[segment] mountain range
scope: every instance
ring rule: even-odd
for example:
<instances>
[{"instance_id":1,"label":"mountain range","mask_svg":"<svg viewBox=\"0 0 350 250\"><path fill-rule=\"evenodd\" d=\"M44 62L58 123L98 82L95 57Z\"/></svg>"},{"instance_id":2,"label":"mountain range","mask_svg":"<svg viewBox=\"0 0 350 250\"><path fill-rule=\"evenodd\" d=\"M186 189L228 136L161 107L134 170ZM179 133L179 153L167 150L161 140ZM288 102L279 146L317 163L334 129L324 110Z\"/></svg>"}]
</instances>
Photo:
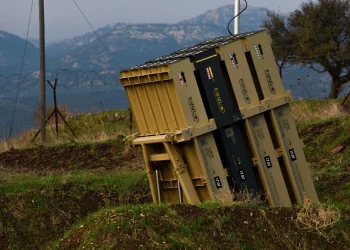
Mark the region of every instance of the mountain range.
<instances>
[{"instance_id":1,"label":"mountain range","mask_svg":"<svg viewBox=\"0 0 350 250\"><path fill-rule=\"evenodd\" d=\"M0 74L7 74L5 75L16 73L20 73L21 69L23 54L25 43L24 39L10 33L2 31L0 31ZM37 48L29 42L27 43L25 59L23 64L23 68L24 72L36 70L38 64L33 65L33 63L38 63L39 59L39 53Z\"/></svg>"},{"instance_id":2,"label":"mountain range","mask_svg":"<svg viewBox=\"0 0 350 250\"><path fill-rule=\"evenodd\" d=\"M194 18L173 24L141 24L117 23L98 28L96 32L98 36L93 32L88 33L68 39L46 45L47 59L46 57L47 69L54 70L61 68L73 69L86 71L91 70L99 71L105 69L118 69L134 65L171 52L178 49L218 36L228 35L227 24L233 15L234 5L228 5L207 12ZM20 72L22 56L23 57L24 39L9 33L0 31L0 74L7 75ZM241 32L251 31L259 29L264 19L268 10L264 8L259 8L250 6L241 16L240 22ZM30 39L27 47L24 71L25 72L38 70L39 60L39 52L37 46L37 39Z\"/></svg>"}]
</instances>

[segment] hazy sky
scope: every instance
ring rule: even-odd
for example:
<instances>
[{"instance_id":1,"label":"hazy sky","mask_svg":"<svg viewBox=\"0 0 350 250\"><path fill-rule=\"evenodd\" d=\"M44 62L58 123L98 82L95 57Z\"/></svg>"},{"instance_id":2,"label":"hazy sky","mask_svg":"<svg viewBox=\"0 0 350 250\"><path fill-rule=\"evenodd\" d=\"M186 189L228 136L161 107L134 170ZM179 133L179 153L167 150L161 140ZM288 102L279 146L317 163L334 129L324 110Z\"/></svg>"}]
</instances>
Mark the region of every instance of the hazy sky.
<instances>
[{"instance_id":1,"label":"hazy sky","mask_svg":"<svg viewBox=\"0 0 350 250\"><path fill-rule=\"evenodd\" d=\"M96 28L109 24L119 22L130 22L134 23L147 22L155 22L172 23L194 17L207 11L213 9L229 4L233 4L235 0L138 0L75 0L79 5L94 27ZM45 0L46 37L47 41L55 41L92 31L74 4L73 0ZM31 0L0 0L0 30L4 30L25 37L30 12ZM265 7L269 9L286 13L297 9L300 4L303 0L295 0L291 1L281 0L248 0L248 4L257 7ZM38 38L38 0L34 0L30 37L34 38Z\"/></svg>"}]
</instances>

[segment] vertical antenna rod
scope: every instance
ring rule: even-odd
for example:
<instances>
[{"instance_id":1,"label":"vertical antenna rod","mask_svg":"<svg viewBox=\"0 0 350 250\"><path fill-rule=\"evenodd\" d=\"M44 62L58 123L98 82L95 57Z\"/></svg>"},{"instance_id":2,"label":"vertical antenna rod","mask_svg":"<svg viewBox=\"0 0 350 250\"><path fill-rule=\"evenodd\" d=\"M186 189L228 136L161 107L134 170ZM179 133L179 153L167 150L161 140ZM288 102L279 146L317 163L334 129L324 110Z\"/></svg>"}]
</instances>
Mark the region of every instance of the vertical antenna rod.
<instances>
[{"instance_id":1,"label":"vertical antenna rod","mask_svg":"<svg viewBox=\"0 0 350 250\"><path fill-rule=\"evenodd\" d=\"M44 0L39 0L39 25L40 33L39 31L40 43L40 111L41 117L40 115L41 121L41 145L45 146L46 142L46 91L45 86L46 82L45 75L45 33L44 12Z\"/></svg>"},{"instance_id":2,"label":"vertical antenna rod","mask_svg":"<svg viewBox=\"0 0 350 250\"><path fill-rule=\"evenodd\" d=\"M240 11L240 0L235 0L234 12L234 16L236 16L236 18L234 20L234 35L237 35L239 32L239 21L240 17L236 15L238 15Z\"/></svg>"}]
</instances>

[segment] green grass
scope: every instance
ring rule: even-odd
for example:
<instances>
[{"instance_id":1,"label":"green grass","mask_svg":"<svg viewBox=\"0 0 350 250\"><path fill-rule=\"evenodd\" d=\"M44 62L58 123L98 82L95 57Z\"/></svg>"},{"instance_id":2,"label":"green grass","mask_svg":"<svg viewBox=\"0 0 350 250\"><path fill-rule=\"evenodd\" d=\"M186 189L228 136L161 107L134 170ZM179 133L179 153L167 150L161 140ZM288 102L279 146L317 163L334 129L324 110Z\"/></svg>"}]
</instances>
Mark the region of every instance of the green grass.
<instances>
[{"instance_id":1,"label":"green grass","mask_svg":"<svg viewBox=\"0 0 350 250\"><path fill-rule=\"evenodd\" d=\"M68 171L53 172L41 170L39 174L29 173L25 174L18 170L9 171L0 167L0 249L50 249L54 247L60 249L89 249L95 247L99 249L197 249L328 249L345 249L329 241L316 230L301 230L295 226L296 214L302 210L301 206L290 209L265 209L263 205L258 205L247 208L243 206L224 207L219 203L206 202L196 207L185 206L177 207L166 205L157 206L143 204L151 202L149 186L145 173L139 170L131 171L123 170L113 171L93 166L98 169L84 170L86 162L82 160L74 161L70 159L69 163L80 165ZM350 118L333 110L339 100L333 100L296 102L292 103L292 110L298 121L297 125L305 145L304 151L310 164L315 185L322 203L340 208L342 215L341 219L323 232L332 239L339 239L343 242L350 243L343 233L349 234L350 180ZM57 153L55 157L60 157L60 150L70 148L89 147L85 152L89 157L98 156L105 147L96 147L111 139L118 148L112 155L121 154L123 146L119 137L129 133L129 120L125 119L117 121L113 118L116 110L88 116L81 116L70 119L69 123L76 132L78 139L73 139L66 126L60 124L60 135L58 139L49 131L48 148ZM18 148L34 147L27 142L32 137L30 133L11 142ZM344 150L333 155L330 150L339 145L345 146ZM98 164L104 164L103 156ZM130 163L126 169L132 169ZM109 160L111 155L106 154ZM114 163L109 161L106 165ZM6 237L6 242L1 240Z\"/></svg>"},{"instance_id":2,"label":"green grass","mask_svg":"<svg viewBox=\"0 0 350 250\"><path fill-rule=\"evenodd\" d=\"M107 186L113 191L118 191L123 192L128 190L133 183L145 178L145 173L142 171L119 173L115 173L111 172L107 174L105 172L93 171L81 171L67 174L49 174L44 176L40 176L32 174L13 174L0 177L0 193L3 194L27 192L29 190L38 190L56 188L68 183L74 183L75 186L87 186L91 190L95 191L100 189L103 186Z\"/></svg>"},{"instance_id":3,"label":"green grass","mask_svg":"<svg viewBox=\"0 0 350 250\"><path fill-rule=\"evenodd\" d=\"M88 136L95 136L97 139L101 134L101 130L108 136L112 136L116 134L114 133L121 132L125 134L129 132L129 110L113 110L111 111L107 111L91 115L87 115L79 116L69 120L69 124L75 133L79 137ZM65 126L62 130L63 134L67 139L71 138L69 129ZM125 119L117 120L115 117L116 112L117 114L127 117Z\"/></svg>"},{"instance_id":4,"label":"green grass","mask_svg":"<svg viewBox=\"0 0 350 250\"><path fill-rule=\"evenodd\" d=\"M348 184L350 181L350 116L340 116L322 120L318 119L299 124L298 125L301 137L305 144L304 151L307 159L310 164L311 170L313 175L316 188L321 199L325 202L331 202L339 207L350 207L350 185ZM333 154L331 151L338 146L344 147L341 152Z\"/></svg>"},{"instance_id":5,"label":"green grass","mask_svg":"<svg viewBox=\"0 0 350 250\"><path fill-rule=\"evenodd\" d=\"M350 226L344 218L337 220L325 230L318 231L314 227L307 230L296 227L297 216L305 211L301 209L289 209L287 214L284 209L269 209L265 210L240 207L213 207L209 209L192 206L173 206L164 205L148 205L126 206L110 209L101 210L94 214L89 216L81 222L77 224L52 246L56 249L85 249L90 246L95 246L99 249L148 249L301 249L309 249L314 246L318 249L326 249L331 246L342 247L350 243L350 239L343 236L350 232ZM350 211L340 211L348 217ZM335 238L340 242L334 243Z\"/></svg>"},{"instance_id":6,"label":"green grass","mask_svg":"<svg viewBox=\"0 0 350 250\"><path fill-rule=\"evenodd\" d=\"M80 171L69 174L60 174L40 176L31 174L15 174L1 178L0 183L0 245L5 243L1 241L1 234L6 233L6 243L9 249L31 249L35 248L46 249L50 249L49 245L51 241L58 238L75 223L89 214L102 208L119 206L125 204L137 204L147 202L151 202L148 183L145 173L141 172L127 172L121 173L90 171Z\"/></svg>"}]
</instances>

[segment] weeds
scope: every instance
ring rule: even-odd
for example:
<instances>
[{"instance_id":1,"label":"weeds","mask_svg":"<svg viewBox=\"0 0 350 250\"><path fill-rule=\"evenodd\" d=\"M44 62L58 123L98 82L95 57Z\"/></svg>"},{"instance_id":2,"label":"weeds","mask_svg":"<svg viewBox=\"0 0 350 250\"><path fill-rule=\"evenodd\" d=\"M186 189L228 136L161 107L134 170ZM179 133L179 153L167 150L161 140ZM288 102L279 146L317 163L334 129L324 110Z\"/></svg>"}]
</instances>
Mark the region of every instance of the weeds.
<instances>
[{"instance_id":1,"label":"weeds","mask_svg":"<svg viewBox=\"0 0 350 250\"><path fill-rule=\"evenodd\" d=\"M245 189L243 189L236 193L234 193L234 197L237 202L244 205L252 206L257 205L261 205L266 203L266 200L262 199L262 195L258 193L249 192L249 190Z\"/></svg>"},{"instance_id":2,"label":"weeds","mask_svg":"<svg viewBox=\"0 0 350 250\"><path fill-rule=\"evenodd\" d=\"M225 191L220 190L220 191L216 197L218 203L223 206L225 207L235 205L252 206L265 204L266 200L264 201L261 194L253 193L246 189L239 190L241 191L236 192L232 190L230 191L225 190Z\"/></svg>"},{"instance_id":3,"label":"weeds","mask_svg":"<svg viewBox=\"0 0 350 250\"><path fill-rule=\"evenodd\" d=\"M291 209L289 213L285 213L281 210L275 209L248 209L241 207L212 207L210 211L195 206L163 205L144 205L130 206L100 211L86 219L72 228L63 239L57 241L55 247L59 249L78 249L89 245L108 246L108 249L138 249L142 248L149 249L279 249L327 249L333 246L334 249L344 249L345 245L349 243L349 239L344 236L344 241L331 242L321 239L310 230L299 229L290 216L299 212L300 209ZM350 225L345 225L342 231L334 231L334 235L339 237L348 232ZM346 222L338 221L334 224L344 223Z\"/></svg>"},{"instance_id":4,"label":"weeds","mask_svg":"<svg viewBox=\"0 0 350 250\"><path fill-rule=\"evenodd\" d=\"M305 230L314 231L318 234L322 236L329 242L333 241L333 236L331 233L327 233L327 229L331 227L337 223L340 219L341 215L339 209L334 206L330 205L314 205L306 202L303 207L298 213L295 222L298 228Z\"/></svg>"},{"instance_id":5,"label":"weeds","mask_svg":"<svg viewBox=\"0 0 350 250\"><path fill-rule=\"evenodd\" d=\"M120 248L171 249L197 249L201 248L218 249L313 249L328 248L341 249L350 244L349 234L350 228L348 207L350 187L346 170L350 167L349 148L350 120L335 108L337 101L305 101L293 103L292 110L299 124L306 146L307 158L311 160L313 175L319 177L315 183L321 198L330 197L333 203L339 202L338 209L331 205L306 205L300 209L254 209L254 204L259 206L265 202L260 195L254 195L248 191L219 193L216 203L203 203L201 207L181 206L174 210L166 205L158 206L141 205L107 209L92 215L90 213L101 208L130 203L151 202L147 178L143 172L126 172L113 173L108 167L110 162L97 170L90 171L70 170L60 174L26 175L0 168L0 250L2 243L10 248L20 248L25 244L40 247L46 246L51 241L61 238L65 230L71 229L62 240L57 241L56 247L60 249L78 249L98 246L102 249ZM126 116L116 119L115 112L106 112L102 114L78 116L67 120L79 137L74 142L88 142L123 137L129 133L128 120ZM0 143L0 150L28 147L34 131L31 131L14 140ZM54 137L54 129L48 129L50 144L72 142L71 134L64 124L59 124L59 138ZM94 146L89 151L89 158L96 160L95 156L101 158L101 152L109 149L103 147L99 149ZM143 161L140 156L137 161L117 162L131 170L134 164L143 166ZM345 149L334 156L329 151L338 144L344 145ZM117 153L122 157L129 154L129 149L125 148ZM85 159L75 162L85 168ZM110 159L114 152L105 156ZM337 237L342 240L331 241ZM72 223L79 223L72 228Z\"/></svg>"},{"instance_id":6,"label":"weeds","mask_svg":"<svg viewBox=\"0 0 350 250\"><path fill-rule=\"evenodd\" d=\"M340 106L340 98L335 100L310 100L296 101L291 104L291 111L294 118L297 123L304 123L315 119L324 120L334 117L337 117L345 115Z\"/></svg>"}]
</instances>

